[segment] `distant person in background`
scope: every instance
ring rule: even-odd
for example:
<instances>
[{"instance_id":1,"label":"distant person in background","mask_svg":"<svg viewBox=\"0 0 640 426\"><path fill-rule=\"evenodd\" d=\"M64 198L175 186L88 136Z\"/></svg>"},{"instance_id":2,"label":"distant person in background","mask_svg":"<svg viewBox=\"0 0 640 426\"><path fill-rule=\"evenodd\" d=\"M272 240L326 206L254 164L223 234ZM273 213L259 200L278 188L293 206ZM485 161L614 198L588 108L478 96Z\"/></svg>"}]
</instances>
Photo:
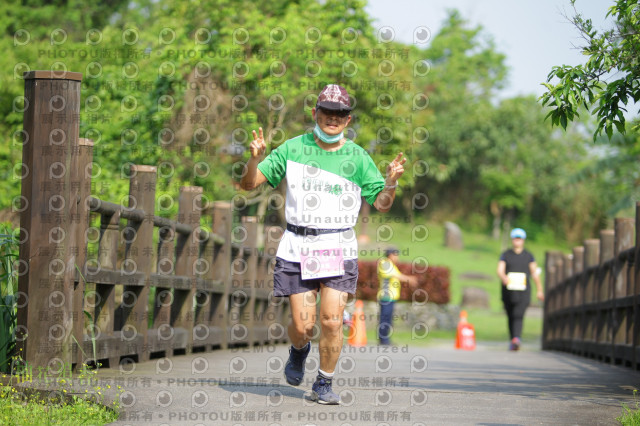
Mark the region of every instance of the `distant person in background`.
<instances>
[{"instance_id":1,"label":"distant person in background","mask_svg":"<svg viewBox=\"0 0 640 426\"><path fill-rule=\"evenodd\" d=\"M526 233L522 228L516 228L511 231L512 248L503 252L498 263L497 274L502 284L502 301L507 314L510 337L510 350L517 351L520 347L524 315L531 298L531 277L535 281L537 292L537 300L544 301L544 295L538 272L538 268L533 255L524 248Z\"/></svg>"},{"instance_id":2,"label":"distant person in background","mask_svg":"<svg viewBox=\"0 0 640 426\"><path fill-rule=\"evenodd\" d=\"M400 298L401 286L401 282L407 282L413 287L417 285L417 280L415 277L402 274L398 269L396 265L398 261L399 250L395 248L390 248L385 251L385 257L381 258L378 262L377 272L379 281L379 290L377 294L377 298L380 306L380 315L378 331L379 345L391 345L390 338L393 328L393 313L395 302Z\"/></svg>"}]
</instances>

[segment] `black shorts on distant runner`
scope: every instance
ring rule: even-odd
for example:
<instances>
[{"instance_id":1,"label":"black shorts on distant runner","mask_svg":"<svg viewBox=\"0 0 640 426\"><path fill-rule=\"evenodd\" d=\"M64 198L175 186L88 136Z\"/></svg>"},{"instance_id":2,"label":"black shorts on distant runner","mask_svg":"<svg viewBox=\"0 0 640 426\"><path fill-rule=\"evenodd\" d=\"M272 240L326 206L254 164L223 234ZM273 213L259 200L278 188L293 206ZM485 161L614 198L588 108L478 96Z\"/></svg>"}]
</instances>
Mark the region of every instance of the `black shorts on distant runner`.
<instances>
[{"instance_id":1,"label":"black shorts on distant runner","mask_svg":"<svg viewBox=\"0 0 640 426\"><path fill-rule=\"evenodd\" d=\"M355 294L357 285L358 271L358 266L357 259L352 259L344 260L344 275L306 280L301 280L301 270L299 262L291 262L278 257L274 269L274 296L279 297L285 297L291 295L319 289L321 283L328 287L351 294Z\"/></svg>"}]
</instances>

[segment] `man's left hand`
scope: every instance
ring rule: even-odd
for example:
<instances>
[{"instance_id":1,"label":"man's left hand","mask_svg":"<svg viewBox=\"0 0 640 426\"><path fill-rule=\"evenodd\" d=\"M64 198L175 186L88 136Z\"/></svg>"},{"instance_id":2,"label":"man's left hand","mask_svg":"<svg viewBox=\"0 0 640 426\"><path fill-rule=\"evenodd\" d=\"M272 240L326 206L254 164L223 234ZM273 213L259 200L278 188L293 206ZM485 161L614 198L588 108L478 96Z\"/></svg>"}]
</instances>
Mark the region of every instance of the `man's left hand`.
<instances>
[{"instance_id":1,"label":"man's left hand","mask_svg":"<svg viewBox=\"0 0 640 426\"><path fill-rule=\"evenodd\" d=\"M402 152L400 152L391 163L387 166L385 184L388 185L395 185L404 172L404 167L402 166L406 163L407 159L404 157Z\"/></svg>"}]
</instances>

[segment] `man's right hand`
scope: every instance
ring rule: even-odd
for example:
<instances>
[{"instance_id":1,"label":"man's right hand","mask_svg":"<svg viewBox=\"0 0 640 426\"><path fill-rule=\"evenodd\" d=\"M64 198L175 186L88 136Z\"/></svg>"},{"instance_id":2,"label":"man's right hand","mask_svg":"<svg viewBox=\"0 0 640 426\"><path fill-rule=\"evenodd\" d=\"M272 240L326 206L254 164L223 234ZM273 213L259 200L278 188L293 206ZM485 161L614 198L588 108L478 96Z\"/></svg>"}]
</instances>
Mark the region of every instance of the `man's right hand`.
<instances>
[{"instance_id":1,"label":"man's right hand","mask_svg":"<svg viewBox=\"0 0 640 426\"><path fill-rule=\"evenodd\" d=\"M251 158L261 158L264 154L266 150L266 144L264 139L262 126L259 129L259 136L254 129L252 132L253 136L253 140L250 145Z\"/></svg>"},{"instance_id":2,"label":"man's right hand","mask_svg":"<svg viewBox=\"0 0 640 426\"><path fill-rule=\"evenodd\" d=\"M251 156L245 165L240 184L240 187L245 190L251 190L261 185L267 181L266 177L264 175L257 167L264 156L266 149L266 145L263 134L263 130L260 126L258 135L255 130L252 131L253 135L253 140L249 146Z\"/></svg>"}]
</instances>

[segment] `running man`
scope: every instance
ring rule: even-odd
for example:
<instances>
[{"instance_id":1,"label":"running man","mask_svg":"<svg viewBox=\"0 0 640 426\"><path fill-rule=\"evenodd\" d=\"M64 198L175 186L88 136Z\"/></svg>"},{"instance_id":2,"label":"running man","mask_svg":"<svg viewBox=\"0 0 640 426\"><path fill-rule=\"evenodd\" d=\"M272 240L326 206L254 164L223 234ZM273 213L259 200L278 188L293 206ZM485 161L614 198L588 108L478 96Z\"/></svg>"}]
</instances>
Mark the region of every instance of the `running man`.
<instances>
[{"instance_id":1,"label":"running man","mask_svg":"<svg viewBox=\"0 0 640 426\"><path fill-rule=\"evenodd\" d=\"M266 147L262 128L253 132L253 140L250 146L251 157L245 166L240 187L250 190L266 182L274 188L286 177L287 189L285 211L287 226L277 251L274 272L274 297L289 297L292 319L287 331L292 344L284 373L288 383L296 387L302 382L316 319L316 296L320 294L320 325L319 350L320 366L312 391L311 398L321 404L340 404L340 398L332 389L332 381L343 343L343 313L349 294L355 294L358 272L358 253L357 242L353 228L358 217L362 197L380 212L388 212L394 200L398 179L403 175L406 160L400 152L386 167L385 179L367 152L344 135L344 131L351 120L351 102L346 89L336 84L323 87L311 116L316 124L313 131L288 140L264 158Z\"/></svg>"}]
</instances>

